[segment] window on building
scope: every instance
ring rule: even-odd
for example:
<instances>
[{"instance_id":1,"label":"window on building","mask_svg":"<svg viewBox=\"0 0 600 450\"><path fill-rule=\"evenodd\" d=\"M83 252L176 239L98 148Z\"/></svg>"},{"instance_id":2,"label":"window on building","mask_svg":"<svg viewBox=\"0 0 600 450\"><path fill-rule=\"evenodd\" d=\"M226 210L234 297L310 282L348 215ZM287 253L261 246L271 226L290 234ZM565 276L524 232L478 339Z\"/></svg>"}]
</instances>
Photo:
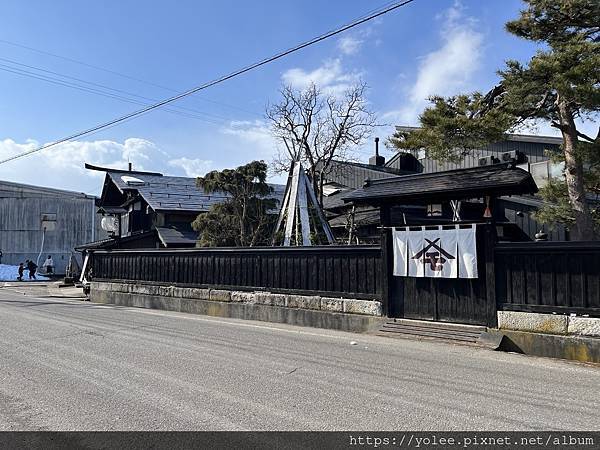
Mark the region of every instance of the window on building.
<instances>
[{"instance_id":1,"label":"window on building","mask_svg":"<svg viewBox=\"0 0 600 450\"><path fill-rule=\"evenodd\" d=\"M57 226L57 214L53 213L43 213L41 216L41 228L46 231L55 231Z\"/></svg>"}]
</instances>

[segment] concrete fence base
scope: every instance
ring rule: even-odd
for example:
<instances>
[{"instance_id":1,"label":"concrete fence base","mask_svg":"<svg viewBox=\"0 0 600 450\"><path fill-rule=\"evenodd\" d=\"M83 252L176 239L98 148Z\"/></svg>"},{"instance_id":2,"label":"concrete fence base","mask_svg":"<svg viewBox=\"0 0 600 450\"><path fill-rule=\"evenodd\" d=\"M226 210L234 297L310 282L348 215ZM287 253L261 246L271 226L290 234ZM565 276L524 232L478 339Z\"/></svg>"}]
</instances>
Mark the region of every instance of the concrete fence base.
<instances>
[{"instance_id":1,"label":"concrete fence base","mask_svg":"<svg viewBox=\"0 0 600 450\"><path fill-rule=\"evenodd\" d=\"M498 311L498 328L497 333L503 336L501 346L502 350L521 353L529 355L575 360L585 362L600 363L600 318L596 318L511 311Z\"/></svg>"},{"instance_id":2,"label":"concrete fence base","mask_svg":"<svg viewBox=\"0 0 600 450\"><path fill-rule=\"evenodd\" d=\"M498 311L498 328L502 330L508 330L530 332L553 334L558 335L569 335L586 337L600 337L600 318L534 313L511 311Z\"/></svg>"},{"instance_id":3,"label":"concrete fence base","mask_svg":"<svg viewBox=\"0 0 600 450\"><path fill-rule=\"evenodd\" d=\"M374 300L367 300L284 294L261 291L252 292L218 289L191 288L172 286L163 286L143 283L91 282L90 300L94 302L136 307L174 311L196 314L273 322L357 332L364 332L379 327L383 322L381 302Z\"/></svg>"}]
</instances>

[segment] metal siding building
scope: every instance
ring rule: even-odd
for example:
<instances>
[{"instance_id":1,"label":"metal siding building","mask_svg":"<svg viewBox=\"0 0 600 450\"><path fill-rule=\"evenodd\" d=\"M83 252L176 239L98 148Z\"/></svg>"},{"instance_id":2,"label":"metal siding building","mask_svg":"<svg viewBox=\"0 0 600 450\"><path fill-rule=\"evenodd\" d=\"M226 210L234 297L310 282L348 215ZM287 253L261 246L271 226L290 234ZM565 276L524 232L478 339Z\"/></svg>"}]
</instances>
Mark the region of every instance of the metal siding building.
<instances>
[{"instance_id":1,"label":"metal siding building","mask_svg":"<svg viewBox=\"0 0 600 450\"><path fill-rule=\"evenodd\" d=\"M411 155L417 160L418 172L428 173L473 167L479 167L479 158L488 157L493 157L500 162L502 153L514 151L520 152L525 158L527 164L533 169L536 164L542 164L550 159L547 151L558 151L562 142L562 138L546 136L540 136L513 134L507 134L505 140L488 145L485 149L475 150L464 156L458 163L446 162L440 162L426 156L424 150L407 150L399 152L386 163L386 167L398 169L403 169L401 156L407 153ZM409 131L418 129L414 127L396 127L398 131ZM531 171L535 179L535 170Z\"/></svg>"},{"instance_id":2,"label":"metal siding building","mask_svg":"<svg viewBox=\"0 0 600 450\"><path fill-rule=\"evenodd\" d=\"M36 261L43 245L43 252L39 261L40 267L47 255L52 255L56 273L63 274L73 249L77 245L101 238L107 235L101 230L95 204L96 197L81 193L0 181L0 249L3 254L2 263L15 265L28 259Z\"/></svg>"}]
</instances>

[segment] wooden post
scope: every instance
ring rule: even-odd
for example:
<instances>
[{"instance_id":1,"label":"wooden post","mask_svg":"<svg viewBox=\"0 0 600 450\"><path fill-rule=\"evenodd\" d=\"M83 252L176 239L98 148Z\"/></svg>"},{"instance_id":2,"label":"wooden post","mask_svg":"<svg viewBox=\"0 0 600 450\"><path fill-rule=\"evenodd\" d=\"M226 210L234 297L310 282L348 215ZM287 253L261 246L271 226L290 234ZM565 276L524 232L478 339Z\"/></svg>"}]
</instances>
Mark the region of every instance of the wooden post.
<instances>
[{"instance_id":1,"label":"wooden post","mask_svg":"<svg viewBox=\"0 0 600 450\"><path fill-rule=\"evenodd\" d=\"M391 312L390 304L392 269L392 261L393 255L391 233L391 214L389 205L382 204L380 207L381 240L381 286L380 288L383 314L389 317Z\"/></svg>"},{"instance_id":2,"label":"wooden post","mask_svg":"<svg viewBox=\"0 0 600 450\"><path fill-rule=\"evenodd\" d=\"M487 311L487 325L490 327L497 327L497 314L496 291L496 275L495 270L494 249L497 241L495 225L493 224L483 225L484 239L483 238L484 248L485 274Z\"/></svg>"},{"instance_id":3,"label":"wooden post","mask_svg":"<svg viewBox=\"0 0 600 450\"><path fill-rule=\"evenodd\" d=\"M284 246L290 246L292 230L296 218L297 194L298 182L300 174L300 163L294 163L293 173L290 187L290 197L288 207L286 223L285 227ZM296 236L296 240L299 238Z\"/></svg>"}]
</instances>

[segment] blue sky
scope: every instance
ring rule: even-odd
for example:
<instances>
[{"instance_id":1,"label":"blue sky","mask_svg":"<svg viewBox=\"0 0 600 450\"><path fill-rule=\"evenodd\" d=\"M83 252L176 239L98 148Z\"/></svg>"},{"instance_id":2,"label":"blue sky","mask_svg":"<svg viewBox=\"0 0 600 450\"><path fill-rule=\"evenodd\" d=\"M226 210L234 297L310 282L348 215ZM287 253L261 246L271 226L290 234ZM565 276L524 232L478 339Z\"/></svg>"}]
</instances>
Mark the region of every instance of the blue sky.
<instances>
[{"instance_id":1,"label":"blue sky","mask_svg":"<svg viewBox=\"0 0 600 450\"><path fill-rule=\"evenodd\" d=\"M160 110L72 143L63 145L0 166L0 179L98 194L101 186L100 174L83 170L84 162L124 167L129 159L136 168L161 171L166 174L195 176L213 169L233 167L255 159L271 160L277 150L264 120L265 105L278 100L278 90L284 82L300 88L311 81L334 92L361 78L370 86L366 97L382 124L415 124L428 95L488 89L496 80L495 72L508 57L526 61L536 47L504 32L504 22L516 16L522 4L517 0L487 1L417 0L379 19L177 103L179 114ZM315 0L246 2L222 0L218 2L198 1L159 2L125 1L88 2L4 0L0 5L0 159L57 139L139 108L137 105L13 73L25 70L31 75L60 78L32 67L74 78L62 79L91 89L119 89L112 94L132 98L131 94L153 99L164 98L263 58L350 21L388 2L351 0L323 2ZM373 147L371 141L356 149L356 157L366 161ZM384 140L392 129L384 126L375 133ZM64 58L78 60L88 65L75 63Z\"/></svg>"}]
</instances>

